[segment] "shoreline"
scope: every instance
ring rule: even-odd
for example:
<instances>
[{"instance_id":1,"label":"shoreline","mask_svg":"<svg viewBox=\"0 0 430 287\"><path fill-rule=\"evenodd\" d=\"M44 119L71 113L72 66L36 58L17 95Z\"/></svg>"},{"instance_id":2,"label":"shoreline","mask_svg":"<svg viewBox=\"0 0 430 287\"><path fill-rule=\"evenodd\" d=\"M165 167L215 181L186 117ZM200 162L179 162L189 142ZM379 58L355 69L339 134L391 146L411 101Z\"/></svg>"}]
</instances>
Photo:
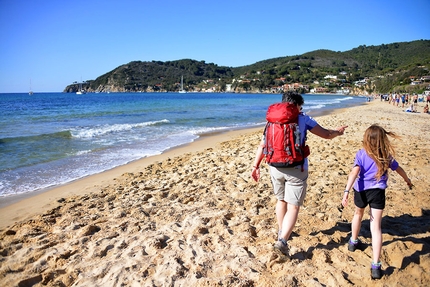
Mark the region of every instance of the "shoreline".
<instances>
[{"instance_id":1,"label":"shoreline","mask_svg":"<svg viewBox=\"0 0 430 287\"><path fill-rule=\"evenodd\" d=\"M147 166L152 163L164 160L170 157L175 157L188 152L196 151L215 146L220 142L236 138L241 135L255 132L263 129L264 125L254 127L240 128L223 131L218 131L201 134L195 141L167 149L160 154L146 157L128 163L105 171L74 180L70 182L22 194L4 196L0 198L0 230L5 227L4 222L6 218L1 210L7 208L7 213L17 209L21 211L33 209L30 202L32 197L39 197L36 202L43 201L43 206L50 207L48 201L56 201L64 197L76 195L81 195L86 192L91 192L95 190L103 184L111 184L114 178L120 176L126 172L135 172L139 169ZM306 114L316 118L341 112L357 105L353 105L333 110L316 110ZM16 216L16 221L25 217L22 216ZM68 189L78 189L78 191L68 191ZM364 102L359 105L366 105L368 102ZM26 207L20 207L20 202ZM11 204L14 207L8 208Z\"/></svg>"},{"instance_id":2,"label":"shoreline","mask_svg":"<svg viewBox=\"0 0 430 287\"><path fill-rule=\"evenodd\" d=\"M170 148L191 142L206 132L251 128L263 124L262 109L268 104L280 99L279 93L266 96L236 95L239 101L235 104L231 101L230 96L215 94L208 97L214 102L214 97L223 102L221 111L228 106L227 113L238 113L230 118L222 116L218 121L216 116L207 116L202 114L203 119L194 120L197 115L191 115L190 122L186 113L187 106L180 107L186 112L158 114L153 118L152 112L125 119L116 116L109 120L111 123L97 123L100 119L86 119L82 122L82 116L78 116L80 123L75 127L73 121L68 120L60 125L54 121L38 123L38 119L25 119L19 126L24 129L5 129L3 136L6 140L6 151L3 169L0 175L4 182L0 186L0 205L23 198L22 194L33 193L54 188L94 174L103 172L145 157L159 154ZM341 107L347 102L362 102L362 99L349 97L344 101L340 95L327 97L323 96L312 97L308 106L316 110ZM76 102L54 92L53 99L59 99L68 100L72 106ZM251 117L246 113L240 112L243 104L247 107L252 104ZM57 147L53 149L49 147L51 138L56 140ZM127 124L113 125L114 121L130 121L131 125ZM25 131L25 125L35 126L32 132ZM191 97L192 103L200 102L200 97ZM149 94L152 104L156 103L156 96ZM38 103L42 103L47 96L38 98ZM32 138L31 134L40 134L45 136ZM116 109L122 105L114 104L111 109ZM120 96L115 98L115 102L121 102ZM142 105L143 109L153 109L148 106ZM145 101L146 97L137 97L137 99ZM7 155L12 156L12 160L7 160ZM51 118L47 110L46 119ZM132 99L133 95L123 95ZM15 199L1 200L6 197ZM35 151L28 155L28 150ZM310 115L315 112L307 110ZM17 115L18 122L22 116ZM203 105L210 110L211 106ZM171 105L165 105L169 110ZM177 131L177 124L181 130ZM321 97L325 100L317 100ZM208 103L204 99L202 103Z\"/></svg>"},{"instance_id":3,"label":"shoreline","mask_svg":"<svg viewBox=\"0 0 430 287\"><path fill-rule=\"evenodd\" d=\"M99 190L102 186L113 184L116 178L126 173L133 173L139 171L148 165L185 154L200 151L210 147L214 147L221 142L233 139L241 135L261 131L264 127L257 127L204 134L192 142L168 149L160 154L139 159L103 172L87 176L61 185L22 194L7 196L0 198L0 231L4 228L16 222L24 220L56 205L58 200L66 197L82 195Z\"/></svg>"},{"instance_id":4,"label":"shoreline","mask_svg":"<svg viewBox=\"0 0 430 287\"><path fill-rule=\"evenodd\" d=\"M112 173L116 174L115 170L124 168L128 166L134 166L138 164L138 162L145 162L149 161L149 163L145 163L142 165L143 167L149 164L152 164L152 158L154 162L158 160L153 159L156 158L160 158L161 161L165 159L163 155L167 153L172 153L176 156L174 150L179 149L186 149L190 145L192 146L200 141L210 137L217 137L222 135L226 133L240 133L241 130L245 132L248 130L253 131L263 127L249 127L251 128L236 129L221 131L210 132L203 134L199 135L197 139L191 142L182 144L168 149L159 154L149 156L138 159L132 161L101 172L82 177L65 183L24 193L8 195L0 197L0 209L9 205L30 197L59 188L65 187L76 183L80 181L84 180L88 181L90 177L101 175L107 173ZM189 147L190 150L193 147ZM196 145L199 147L199 144Z\"/></svg>"}]
</instances>

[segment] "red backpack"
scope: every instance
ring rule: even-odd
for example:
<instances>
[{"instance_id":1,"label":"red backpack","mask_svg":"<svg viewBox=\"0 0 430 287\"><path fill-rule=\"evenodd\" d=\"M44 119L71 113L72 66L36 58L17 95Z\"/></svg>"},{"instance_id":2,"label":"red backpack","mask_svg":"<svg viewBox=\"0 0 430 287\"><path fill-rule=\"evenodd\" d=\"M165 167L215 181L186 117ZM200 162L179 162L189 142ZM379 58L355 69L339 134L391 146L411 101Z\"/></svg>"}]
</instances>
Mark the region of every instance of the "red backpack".
<instances>
[{"instance_id":1,"label":"red backpack","mask_svg":"<svg viewBox=\"0 0 430 287\"><path fill-rule=\"evenodd\" d=\"M298 122L299 111L294 103L276 103L269 106L266 116L267 122L264 132L265 140L265 144L263 151L266 157L266 163L275 167L292 167L302 165L302 172L305 158L311 153L308 146L301 142L300 137L300 132Z\"/></svg>"}]
</instances>

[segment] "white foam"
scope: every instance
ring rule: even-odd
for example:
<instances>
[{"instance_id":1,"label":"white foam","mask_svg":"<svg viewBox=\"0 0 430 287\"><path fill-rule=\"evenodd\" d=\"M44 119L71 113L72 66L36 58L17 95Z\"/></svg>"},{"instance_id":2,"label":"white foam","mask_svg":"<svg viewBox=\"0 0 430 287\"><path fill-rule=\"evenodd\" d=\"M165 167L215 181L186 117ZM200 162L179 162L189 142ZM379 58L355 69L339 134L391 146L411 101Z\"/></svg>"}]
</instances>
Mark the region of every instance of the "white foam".
<instances>
[{"instance_id":1,"label":"white foam","mask_svg":"<svg viewBox=\"0 0 430 287\"><path fill-rule=\"evenodd\" d=\"M117 133L131 130L136 128L140 128L154 125L170 123L170 120L165 119L158 121L152 121L134 124L122 124L106 125L87 128L73 129L71 131L72 136L76 138L91 138L101 136L108 134Z\"/></svg>"},{"instance_id":2,"label":"white foam","mask_svg":"<svg viewBox=\"0 0 430 287\"><path fill-rule=\"evenodd\" d=\"M84 150L76 152L76 155L82 155L87 154L91 152L91 150Z\"/></svg>"}]
</instances>

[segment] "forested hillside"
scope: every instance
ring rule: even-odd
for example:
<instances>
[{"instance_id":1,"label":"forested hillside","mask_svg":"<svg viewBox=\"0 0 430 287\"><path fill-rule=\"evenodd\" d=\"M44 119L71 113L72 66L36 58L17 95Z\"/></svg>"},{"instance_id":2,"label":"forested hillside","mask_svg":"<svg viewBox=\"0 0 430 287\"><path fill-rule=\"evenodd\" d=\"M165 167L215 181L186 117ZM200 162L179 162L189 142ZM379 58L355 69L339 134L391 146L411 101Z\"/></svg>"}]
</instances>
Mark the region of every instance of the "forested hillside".
<instances>
[{"instance_id":1,"label":"forested hillside","mask_svg":"<svg viewBox=\"0 0 430 287\"><path fill-rule=\"evenodd\" d=\"M408 92L422 92L430 83L425 81L417 82L421 77L430 75L429 69L430 61L430 40L417 40L419 41L386 44L375 46L367 46L363 45L348 51L340 52L325 50L318 50L299 55L282 57L264 60L250 65L239 67L226 67L189 59L163 62L159 61L144 62L136 61L123 65L95 79L83 83L83 89L88 92L129 91L141 92L168 91L178 91L180 87L180 80L183 75L185 89L189 91L224 91L271 92L293 88L298 89L302 92L308 92L313 89L322 89L328 92L333 92L342 89L366 93L386 93L392 90ZM78 88L78 82L66 87L65 92L75 92ZM412 81L417 84L411 86Z\"/></svg>"}]
</instances>

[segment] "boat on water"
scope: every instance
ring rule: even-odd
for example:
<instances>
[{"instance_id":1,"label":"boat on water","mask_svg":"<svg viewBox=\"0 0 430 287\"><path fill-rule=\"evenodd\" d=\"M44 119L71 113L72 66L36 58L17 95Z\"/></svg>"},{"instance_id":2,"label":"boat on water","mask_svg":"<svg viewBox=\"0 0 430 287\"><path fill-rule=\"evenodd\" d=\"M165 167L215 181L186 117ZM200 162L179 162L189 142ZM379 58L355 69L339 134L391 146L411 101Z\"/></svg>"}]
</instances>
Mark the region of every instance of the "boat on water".
<instances>
[{"instance_id":1,"label":"boat on water","mask_svg":"<svg viewBox=\"0 0 430 287\"><path fill-rule=\"evenodd\" d=\"M86 93L85 90L82 89L82 81L79 85L79 88L77 92L76 93L77 95L81 95Z\"/></svg>"},{"instance_id":2,"label":"boat on water","mask_svg":"<svg viewBox=\"0 0 430 287\"><path fill-rule=\"evenodd\" d=\"M179 91L179 93L186 93L186 92L183 88L183 76L181 76L181 87Z\"/></svg>"},{"instance_id":3,"label":"boat on water","mask_svg":"<svg viewBox=\"0 0 430 287\"><path fill-rule=\"evenodd\" d=\"M30 82L30 86L29 95L33 95L33 93L31 85L31 79Z\"/></svg>"}]
</instances>

